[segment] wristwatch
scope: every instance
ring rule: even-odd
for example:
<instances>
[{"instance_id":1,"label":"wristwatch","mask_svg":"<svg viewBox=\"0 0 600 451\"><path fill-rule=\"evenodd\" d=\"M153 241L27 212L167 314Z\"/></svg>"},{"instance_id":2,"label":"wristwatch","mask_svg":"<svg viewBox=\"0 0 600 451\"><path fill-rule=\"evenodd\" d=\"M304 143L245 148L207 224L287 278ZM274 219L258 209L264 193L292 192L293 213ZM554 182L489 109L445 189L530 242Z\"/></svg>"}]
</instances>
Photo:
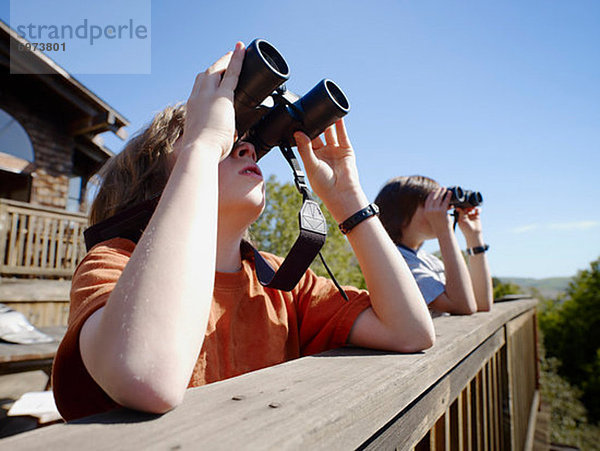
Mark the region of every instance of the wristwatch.
<instances>
[{"instance_id":1,"label":"wristwatch","mask_svg":"<svg viewBox=\"0 0 600 451\"><path fill-rule=\"evenodd\" d=\"M489 245L487 244L482 245L484 246L478 246L471 248L469 248L466 250L467 254L471 255L475 255L486 252L489 248Z\"/></svg>"},{"instance_id":2,"label":"wristwatch","mask_svg":"<svg viewBox=\"0 0 600 451\"><path fill-rule=\"evenodd\" d=\"M362 209L348 218L340 224L338 226L340 230L343 234L347 234L351 230L357 225L366 219L372 216L375 216L379 214L379 207L375 203L371 203L366 207Z\"/></svg>"}]
</instances>

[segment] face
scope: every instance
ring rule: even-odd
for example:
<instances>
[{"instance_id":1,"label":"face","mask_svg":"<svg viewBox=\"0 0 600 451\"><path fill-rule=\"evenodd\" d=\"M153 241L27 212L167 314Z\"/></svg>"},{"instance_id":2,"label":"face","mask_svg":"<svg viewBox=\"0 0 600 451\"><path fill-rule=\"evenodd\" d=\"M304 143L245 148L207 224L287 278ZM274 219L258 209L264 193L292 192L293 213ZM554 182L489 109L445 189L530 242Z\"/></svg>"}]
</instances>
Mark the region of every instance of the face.
<instances>
[{"instance_id":1,"label":"face","mask_svg":"<svg viewBox=\"0 0 600 451\"><path fill-rule=\"evenodd\" d=\"M424 204L419 204L415 212L411 221L410 226L419 231L419 232L423 239L431 239L436 237L431 226L424 213Z\"/></svg>"},{"instance_id":2,"label":"face","mask_svg":"<svg viewBox=\"0 0 600 451\"><path fill-rule=\"evenodd\" d=\"M265 185L261 170L256 163L256 153L253 145L247 142L239 141L228 157L219 163L219 210L233 221L237 216L240 221L251 223L260 215L264 207L265 199Z\"/></svg>"}]
</instances>

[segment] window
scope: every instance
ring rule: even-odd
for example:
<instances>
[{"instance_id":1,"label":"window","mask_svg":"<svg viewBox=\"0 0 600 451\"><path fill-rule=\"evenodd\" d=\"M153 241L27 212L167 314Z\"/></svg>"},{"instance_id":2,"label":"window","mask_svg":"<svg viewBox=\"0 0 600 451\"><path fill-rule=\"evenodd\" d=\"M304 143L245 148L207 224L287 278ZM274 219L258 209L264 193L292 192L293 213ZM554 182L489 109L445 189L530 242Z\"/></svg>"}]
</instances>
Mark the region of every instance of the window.
<instances>
[{"instance_id":1,"label":"window","mask_svg":"<svg viewBox=\"0 0 600 451\"><path fill-rule=\"evenodd\" d=\"M30 198L32 181L30 173L34 159L33 146L26 131L19 123L16 119L6 112L0 109L0 197L26 202L29 202Z\"/></svg>"},{"instance_id":2,"label":"window","mask_svg":"<svg viewBox=\"0 0 600 451\"><path fill-rule=\"evenodd\" d=\"M32 144L27 133L17 120L6 112L0 109L0 152L2 152L27 161L32 162L34 161L34 153Z\"/></svg>"},{"instance_id":3,"label":"window","mask_svg":"<svg viewBox=\"0 0 600 451\"><path fill-rule=\"evenodd\" d=\"M72 212L79 212L82 199L83 189L83 181L82 177L78 176L74 176L69 179L68 194L67 201L66 210Z\"/></svg>"}]
</instances>

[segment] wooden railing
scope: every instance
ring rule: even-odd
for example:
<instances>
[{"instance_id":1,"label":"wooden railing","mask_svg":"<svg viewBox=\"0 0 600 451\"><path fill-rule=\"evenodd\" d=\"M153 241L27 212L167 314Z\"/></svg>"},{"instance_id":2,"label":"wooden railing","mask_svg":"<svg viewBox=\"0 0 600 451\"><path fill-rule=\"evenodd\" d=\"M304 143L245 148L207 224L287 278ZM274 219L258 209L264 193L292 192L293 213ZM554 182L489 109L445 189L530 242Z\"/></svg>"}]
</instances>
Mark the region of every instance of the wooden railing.
<instances>
[{"instance_id":1,"label":"wooden railing","mask_svg":"<svg viewBox=\"0 0 600 451\"><path fill-rule=\"evenodd\" d=\"M535 300L525 299L495 304L491 312L464 316L439 317L434 320L437 338L435 346L423 353L399 354L347 348L300 359L217 383L189 390L182 406L162 416L144 414L123 409L87 418L68 424L51 426L0 441L0 448L17 450L41 447L52 449L395 449L476 450L530 450L539 398L536 341Z\"/></svg>"},{"instance_id":2,"label":"wooden railing","mask_svg":"<svg viewBox=\"0 0 600 451\"><path fill-rule=\"evenodd\" d=\"M70 276L79 262L85 254L85 248L82 233L87 223L87 217L83 214L67 212L59 209L44 207L0 198L0 275Z\"/></svg>"}]
</instances>

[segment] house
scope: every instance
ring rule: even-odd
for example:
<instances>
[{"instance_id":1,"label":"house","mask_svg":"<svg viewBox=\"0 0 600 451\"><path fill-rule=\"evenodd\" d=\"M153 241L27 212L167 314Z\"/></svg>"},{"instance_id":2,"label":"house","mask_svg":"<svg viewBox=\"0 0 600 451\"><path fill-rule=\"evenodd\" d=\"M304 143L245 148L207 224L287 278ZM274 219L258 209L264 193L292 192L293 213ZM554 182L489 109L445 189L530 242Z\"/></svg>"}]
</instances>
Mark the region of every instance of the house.
<instances>
[{"instance_id":1,"label":"house","mask_svg":"<svg viewBox=\"0 0 600 451\"><path fill-rule=\"evenodd\" d=\"M0 302L8 304L21 311L36 325L57 325L65 322L68 303L68 285L74 269L85 253L82 232L86 226L86 194L91 177L113 153L103 145L101 134L110 131L122 139L128 137L125 128L129 123L127 119L78 81L46 55L38 51L17 50L24 40L4 22L0 21Z\"/></svg>"}]
</instances>

